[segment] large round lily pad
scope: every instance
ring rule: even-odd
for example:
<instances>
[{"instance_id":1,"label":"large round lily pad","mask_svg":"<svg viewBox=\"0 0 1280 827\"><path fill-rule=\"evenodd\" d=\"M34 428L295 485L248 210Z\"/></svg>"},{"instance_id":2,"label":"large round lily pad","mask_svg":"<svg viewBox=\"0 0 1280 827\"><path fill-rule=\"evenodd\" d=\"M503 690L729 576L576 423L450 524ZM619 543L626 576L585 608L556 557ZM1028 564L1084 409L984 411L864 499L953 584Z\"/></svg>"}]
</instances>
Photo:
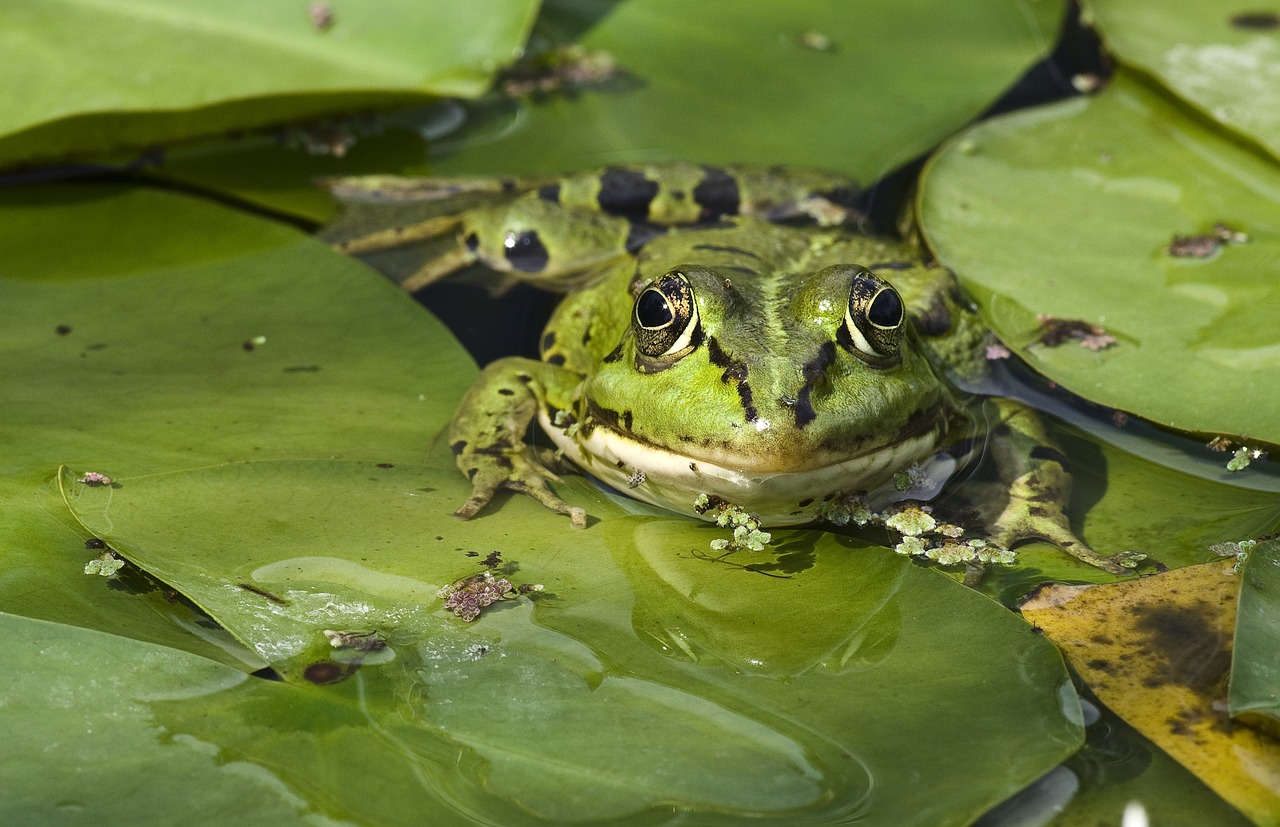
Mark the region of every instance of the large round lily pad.
<instances>
[{"instance_id":1,"label":"large round lily pad","mask_svg":"<svg viewBox=\"0 0 1280 827\"><path fill-rule=\"evenodd\" d=\"M926 169L919 208L927 240L944 263L955 269L998 335L1036 369L1081 396L1182 430L1238 435L1280 444L1280 430L1271 403L1280 375L1280 330L1272 312L1280 301L1280 282L1272 276L1280 256L1280 165L1234 141L1135 76L1122 71L1102 94L1004 116L978 125L949 144ZM1102 350L1037 343L1040 315L1100 325L1117 343Z\"/></svg>"}]
</instances>

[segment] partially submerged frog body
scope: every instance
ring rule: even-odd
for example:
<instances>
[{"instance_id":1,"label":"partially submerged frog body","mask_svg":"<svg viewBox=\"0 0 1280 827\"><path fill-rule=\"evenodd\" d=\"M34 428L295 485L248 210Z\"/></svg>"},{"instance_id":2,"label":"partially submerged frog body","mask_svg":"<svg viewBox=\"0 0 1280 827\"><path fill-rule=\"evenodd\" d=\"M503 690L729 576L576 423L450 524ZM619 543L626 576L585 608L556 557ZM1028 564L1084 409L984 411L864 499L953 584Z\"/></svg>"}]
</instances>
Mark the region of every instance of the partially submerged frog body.
<instances>
[{"instance_id":1,"label":"partially submerged frog body","mask_svg":"<svg viewBox=\"0 0 1280 827\"><path fill-rule=\"evenodd\" d=\"M912 245L859 232L848 199L855 189L850 182L821 174L774 169L723 169L678 165L617 168L537 185L501 204L436 222L427 232L456 231L458 248L425 268L424 284L476 260L524 280L569 291L544 330L540 360L512 357L490 363L461 402L449 429L449 444L474 489L456 516L471 519L503 488L524 493L584 526L585 512L561 499L549 485L558 479L524 436L534 418L566 458L607 484L641 500L706 520L707 499L739 506L768 526L814 523L833 499L891 486L894 475L982 436L948 377L978 375L985 369L981 344L986 331L960 294L952 273L927 261ZM1075 538L1063 509L1071 488L1064 460L1032 410L1003 399L990 438L1009 497L988 537L1006 547L1031 538L1045 539L1082 560L1118 574L1122 569ZM392 238L383 239L345 245L365 250ZM772 222L804 218L801 226Z\"/></svg>"}]
</instances>

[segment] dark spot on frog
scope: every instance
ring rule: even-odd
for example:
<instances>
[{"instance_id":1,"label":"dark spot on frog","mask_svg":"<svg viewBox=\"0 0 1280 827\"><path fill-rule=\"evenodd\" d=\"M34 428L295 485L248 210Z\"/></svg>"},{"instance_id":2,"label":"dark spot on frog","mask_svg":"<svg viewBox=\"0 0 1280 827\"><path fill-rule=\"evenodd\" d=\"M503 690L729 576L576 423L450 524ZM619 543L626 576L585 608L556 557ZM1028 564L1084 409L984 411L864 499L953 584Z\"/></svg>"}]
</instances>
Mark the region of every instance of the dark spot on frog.
<instances>
[{"instance_id":1,"label":"dark spot on frog","mask_svg":"<svg viewBox=\"0 0 1280 827\"><path fill-rule=\"evenodd\" d=\"M72 332L72 327L68 325L64 324L59 324L55 329L55 333L60 336L66 336Z\"/></svg>"},{"instance_id":2,"label":"dark spot on frog","mask_svg":"<svg viewBox=\"0 0 1280 827\"><path fill-rule=\"evenodd\" d=\"M249 583L237 583L238 588L261 596L273 603L286 606L290 603L288 600L266 590Z\"/></svg>"},{"instance_id":3,"label":"dark spot on frog","mask_svg":"<svg viewBox=\"0 0 1280 827\"><path fill-rule=\"evenodd\" d=\"M256 348L254 342L250 340L247 340L242 343L242 349L247 352L252 351Z\"/></svg>"},{"instance_id":4,"label":"dark spot on frog","mask_svg":"<svg viewBox=\"0 0 1280 827\"><path fill-rule=\"evenodd\" d=\"M313 373L321 371L321 367L317 365L302 365L298 366L288 366L281 369L286 373Z\"/></svg>"},{"instance_id":5,"label":"dark spot on frog","mask_svg":"<svg viewBox=\"0 0 1280 827\"><path fill-rule=\"evenodd\" d=\"M469 480L473 480L479 469L477 468L469 468L466 473Z\"/></svg>"},{"instance_id":6,"label":"dark spot on frog","mask_svg":"<svg viewBox=\"0 0 1280 827\"><path fill-rule=\"evenodd\" d=\"M693 250L716 252L724 252L759 259L760 257L758 253L738 247L730 245L704 244L697 244L692 246Z\"/></svg>"},{"instance_id":7,"label":"dark spot on frog","mask_svg":"<svg viewBox=\"0 0 1280 827\"><path fill-rule=\"evenodd\" d=\"M1060 465L1066 473L1070 473L1070 462L1066 456L1059 451L1049 446L1036 446L1029 452L1029 456L1034 459L1039 459L1051 461Z\"/></svg>"},{"instance_id":8,"label":"dark spot on frog","mask_svg":"<svg viewBox=\"0 0 1280 827\"><path fill-rule=\"evenodd\" d=\"M793 409L797 428L802 428L817 417L811 399L812 388L825 376L827 370L835 360L836 350L835 342L829 340L820 347L818 353L802 367L804 382L796 397Z\"/></svg>"},{"instance_id":9,"label":"dark spot on frog","mask_svg":"<svg viewBox=\"0 0 1280 827\"><path fill-rule=\"evenodd\" d=\"M589 402L589 409L592 416L608 427L617 430L620 417L619 412L612 409L604 408L599 406L593 402Z\"/></svg>"},{"instance_id":10,"label":"dark spot on frog","mask_svg":"<svg viewBox=\"0 0 1280 827\"><path fill-rule=\"evenodd\" d=\"M541 344L543 352L550 350L554 345L556 341L556 335L554 331L549 331L544 334Z\"/></svg>"},{"instance_id":11,"label":"dark spot on frog","mask_svg":"<svg viewBox=\"0 0 1280 827\"><path fill-rule=\"evenodd\" d=\"M628 234L623 245L628 252L635 252L654 239L668 232L668 228L651 224L641 221L629 220Z\"/></svg>"},{"instance_id":12,"label":"dark spot on frog","mask_svg":"<svg viewBox=\"0 0 1280 827\"><path fill-rule=\"evenodd\" d=\"M1109 674L1113 674L1115 670L1114 664L1105 659L1100 658L1096 658L1087 662L1085 665L1090 668L1099 671L1105 672Z\"/></svg>"},{"instance_id":13,"label":"dark spot on frog","mask_svg":"<svg viewBox=\"0 0 1280 827\"><path fill-rule=\"evenodd\" d=\"M450 445L451 452L456 456L460 455L467 446L468 443L464 440L460 440Z\"/></svg>"},{"instance_id":14,"label":"dark spot on frog","mask_svg":"<svg viewBox=\"0 0 1280 827\"><path fill-rule=\"evenodd\" d=\"M732 360L723 350L714 336L707 338L707 344L708 358L713 365L723 368L728 368L733 364Z\"/></svg>"},{"instance_id":15,"label":"dark spot on frog","mask_svg":"<svg viewBox=\"0 0 1280 827\"><path fill-rule=\"evenodd\" d=\"M534 229L520 232L509 232L504 242L504 254L507 260L514 269L523 272L533 273L542 271L549 262L549 252Z\"/></svg>"},{"instance_id":16,"label":"dark spot on frog","mask_svg":"<svg viewBox=\"0 0 1280 827\"><path fill-rule=\"evenodd\" d=\"M320 661L307 666L303 673L303 677L308 681L317 685L328 685L340 682L346 678L358 668L358 664L340 664L330 661Z\"/></svg>"},{"instance_id":17,"label":"dark spot on frog","mask_svg":"<svg viewBox=\"0 0 1280 827\"><path fill-rule=\"evenodd\" d=\"M529 374L523 373L516 374L516 379L522 383L527 384L531 382L532 378Z\"/></svg>"},{"instance_id":18,"label":"dark spot on frog","mask_svg":"<svg viewBox=\"0 0 1280 827\"><path fill-rule=\"evenodd\" d=\"M623 412L622 417L623 425L626 431L630 432L632 430L633 418L633 412L629 410Z\"/></svg>"},{"instance_id":19,"label":"dark spot on frog","mask_svg":"<svg viewBox=\"0 0 1280 827\"><path fill-rule=\"evenodd\" d=\"M913 309L912 318L919 333L928 336L937 336L950 332L952 325L952 318L950 310L945 298L939 293L935 293L928 307L923 309Z\"/></svg>"},{"instance_id":20,"label":"dark spot on frog","mask_svg":"<svg viewBox=\"0 0 1280 827\"><path fill-rule=\"evenodd\" d=\"M1105 646L1114 645L1114 639L1105 635L1095 635L1090 638L1092 643Z\"/></svg>"},{"instance_id":21,"label":"dark spot on frog","mask_svg":"<svg viewBox=\"0 0 1280 827\"><path fill-rule=\"evenodd\" d=\"M515 192L517 189L517 182L511 179L501 179L500 184L502 192L507 194Z\"/></svg>"},{"instance_id":22,"label":"dark spot on frog","mask_svg":"<svg viewBox=\"0 0 1280 827\"><path fill-rule=\"evenodd\" d=\"M377 463L375 467L383 469L387 469L394 468L394 464L385 462Z\"/></svg>"},{"instance_id":23,"label":"dark spot on frog","mask_svg":"<svg viewBox=\"0 0 1280 827\"><path fill-rule=\"evenodd\" d=\"M629 217L643 220L648 216L651 203L658 193L659 185L646 177L642 172L617 168L607 168L601 176L597 202L604 212L614 215Z\"/></svg>"},{"instance_id":24,"label":"dark spot on frog","mask_svg":"<svg viewBox=\"0 0 1280 827\"><path fill-rule=\"evenodd\" d=\"M866 268L874 272L880 270L902 271L916 267L920 263L913 261L888 261L884 262L878 262Z\"/></svg>"},{"instance_id":25,"label":"dark spot on frog","mask_svg":"<svg viewBox=\"0 0 1280 827\"><path fill-rule=\"evenodd\" d=\"M500 388L498 391L499 394L505 396L511 396L515 394L515 391L509 388Z\"/></svg>"},{"instance_id":26,"label":"dark spot on frog","mask_svg":"<svg viewBox=\"0 0 1280 827\"><path fill-rule=\"evenodd\" d=\"M743 407L746 421L753 422L757 419L758 413L753 403L753 394L749 383L744 378L738 382L737 388L741 403Z\"/></svg>"},{"instance_id":27,"label":"dark spot on frog","mask_svg":"<svg viewBox=\"0 0 1280 827\"><path fill-rule=\"evenodd\" d=\"M558 203L560 199L561 187L559 183L554 183L542 187L538 189L537 194L540 199Z\"/></svg>"},{"instance_id":28,"label":"dark spot on frog","mask_svg":"<svg viewBox=\"0 0 1280 827\"><path fill-rule=\"evenodd\" d=\"M695 201L701 208L700 221L713 221L725 215L737 214L741 205L741 196L736 179L721 168L706 165L704 169L704 177L694 189L692 194Z\"/></svg>"},{"instance_id":29,"label":"dark spot on frog","mask_svg":"<svg viewBox=\"0 0 1280 827\"><path fill-rule=\"evenodd\" d=\"M465 556L470 557L479 557L479 552L472 550L465 552Z\"/></svg>"},{"instance_id":30,"label":"dark spot on frog","mask_svg":"<svg viewBox=\"0 0 1280 827\"><path fill-rule=\"evenodd\" d=\"M566 358L563 354L553 354L546 359L546 363L556 366L562 366L565 364Z\"/></svg>"},{"instance_id":31,"label":"dark spot on frog","mask_svg":"<svg viewBox=\"0 0 1280 827\"><path fill-rule=\"evenodd\" d=\"M806 498L798 503L798 508L806 508L814 502L814 498Z\"/></svg>"},{"instance_id":32,"label":"dark spot on frog","mask_svg":"<svg viewBox=\"0 0 1280 827\"><path fill-rule=\"evenodd\" d=\"M1259 12L1244 12L1233 15L1230 19L1230 23L1234 28L1256 31L1262 31L1280 28L1280 16L1273 12L1257 11Z\"/></svg>"},{"instance_id":33,"label":"dark spot on frog","mask_svg":"<svg viewBox=\"0 0 1280 827\"><path fill-rule=\"evenodd\" d=\"M474 253L479 248L479 239L476 233L472 232L464 238L464 247L470 252Z\"/></svg>"}]
</instances>

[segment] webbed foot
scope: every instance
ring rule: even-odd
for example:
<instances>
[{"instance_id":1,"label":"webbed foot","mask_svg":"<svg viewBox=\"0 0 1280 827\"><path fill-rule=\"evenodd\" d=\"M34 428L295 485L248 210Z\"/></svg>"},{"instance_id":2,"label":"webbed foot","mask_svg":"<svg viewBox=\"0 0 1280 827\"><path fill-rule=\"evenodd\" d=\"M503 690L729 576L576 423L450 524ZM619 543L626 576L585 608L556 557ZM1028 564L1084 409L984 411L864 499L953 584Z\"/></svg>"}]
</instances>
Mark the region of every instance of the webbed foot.
<instances>
[{"instance_id":1,"label":"webbed foot","mask_svg":"<svg viewBox=\"0 0 1280 827\"><path fill-rule=\"evenodd\" d=\"M526 446L512 451L485 451L465 452L458 457L458 463L472 480L472 492L466 502L453 513L458 519L469 520L490 503L495 494L502 489L512 490L533 498L551 511L568 516L574 528L585 528L587 515L583 508L569 505L551 490L549 483L561 481L559 476L547 469L534 455L532 449Z\"/></svg>"}]
</instances>

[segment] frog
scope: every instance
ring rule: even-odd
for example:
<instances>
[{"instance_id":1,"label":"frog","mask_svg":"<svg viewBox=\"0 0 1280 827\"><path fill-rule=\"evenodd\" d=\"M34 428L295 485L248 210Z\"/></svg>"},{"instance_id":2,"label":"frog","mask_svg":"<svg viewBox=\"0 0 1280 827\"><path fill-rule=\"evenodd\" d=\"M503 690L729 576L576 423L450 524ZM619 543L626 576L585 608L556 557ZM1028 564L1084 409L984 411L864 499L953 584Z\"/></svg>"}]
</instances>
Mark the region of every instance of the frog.
<instances>
[{"instance_id":1,"label":"frog","mask_svg":"<svg viewBox=\"0 0 1280 827\"><path fill-rule=\"evenodd\" d=\"M892 489L903 472L958 453L956 446L982 443L994 458L1006 500L985 531L992 542L1008 548L1028 540L1046 541L1087 564L1118 575L1127 570L1076 537L1065 509L1072 489L1069 464L1038 412L1013 399L997 399L990 423L973 415L972 379L987 370L988 330L951 271L931 258L918 241L871 231L857 205L860 190L854 181L832 173L773 166L722 166L675 162L621 165L564 176L524 179L382 179L341 183L334 191L385 200L451 198L463 192L492 195L479 205L337 242L338 248L354 254L437 236L452 240L401 285L416 291L471 265L481 265L503 285L521 282L564 293L541 335L540 358L503 357L486 366L459 404L446 433L453 454L472 491L454 515L467 521L492 508L499 490L518 492L585 528L587 512L555 491L565 462L629 497L696 519L714 519L706 503L732 504L766 527L820 523L834 500ZM534 422L554 448L525 438Z\"/></svg>"}]
</instances>

